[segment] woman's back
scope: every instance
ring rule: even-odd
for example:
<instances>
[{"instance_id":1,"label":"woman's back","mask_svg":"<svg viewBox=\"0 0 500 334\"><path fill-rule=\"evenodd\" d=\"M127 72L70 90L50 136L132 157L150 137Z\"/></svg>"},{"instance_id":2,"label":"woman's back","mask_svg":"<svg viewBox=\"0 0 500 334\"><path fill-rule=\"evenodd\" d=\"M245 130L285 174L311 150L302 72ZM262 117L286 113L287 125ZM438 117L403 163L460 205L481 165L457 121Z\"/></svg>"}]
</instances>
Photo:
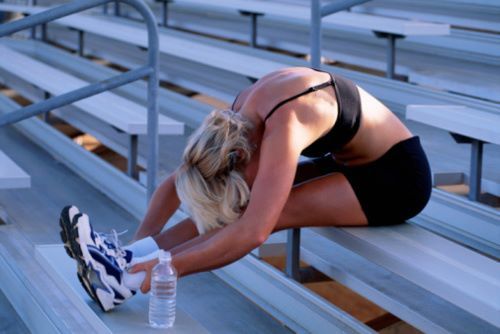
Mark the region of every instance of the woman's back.
<instances>
[{"instance_id":1,"label":"woman's back","mask_svg":"<svg viewBox=\"0 0 500 334\"><path fill-rule=\"evenodd\" d=\"M250 119L256 126L256 131L261 132L266 122L270 122L273 118L271 112L279 113L288 112L293 112L303 125L313 132L316 140L304 152L313 151L318 154L331 152L338 162L348 165L360 165L377 159L396 143L407 138L411 137L411 133L389 109L374 97L361 88L356 86L346 79L336 76L337 88L345 86L344 90L338 90L333 87L324 85L318 90L308 91L309 87L317 86L329 81L330 77L327 73L303 67L292 67L273 72L265 76L251 86L241 92L233 105L234 109ZM352 114L356 108L360 109L359 124L354 125L356 120ZM346 132L349 140L344 143L339 143L340 137L345 138L344 134L339 137L339 132ZM306 93L281 105L280 103L300 93ZM353 92L356 88L349 89L349 82L352 87L357 87L357 92ZM339 105L343 109L339 119ZM350 137L348 132L353 132ZM350 105L347 109L344 105Z\"/></svg>"}]
</instances>

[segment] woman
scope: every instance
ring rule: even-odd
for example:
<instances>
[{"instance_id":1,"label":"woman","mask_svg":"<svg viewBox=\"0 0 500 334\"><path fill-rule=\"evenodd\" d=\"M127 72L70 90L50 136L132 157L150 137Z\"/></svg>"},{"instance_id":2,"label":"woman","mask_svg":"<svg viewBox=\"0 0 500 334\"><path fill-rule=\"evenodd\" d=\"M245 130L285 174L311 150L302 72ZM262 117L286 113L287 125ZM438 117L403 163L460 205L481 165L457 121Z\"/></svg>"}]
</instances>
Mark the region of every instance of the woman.
<instances>
[{"instance_id":1,"label":"woman","mask_svg":"<svg viewBox=\"0 0 500 334\"><path fill-rule=\"evenodd\" d=\"M211 113L190 139L185 151L183 164L158 187L134 239L139 241L124 249L137 258L148 254L159 248L170 250L173 255L173 263L180 276L221 267L239 259L264 242L271 233L288 228L311 226L375 226L399 224L421 212L430 197L431 181L429 166L419 141L386 106L347 79L309 68L296 67L279 70L268 74L240 93L229 110L217 110ZM80 244L68 233L67 239L77 251L107 253L111 259L122 259L121 271L126 278L135 277L136 290L142 281L141 292L149 291L151 270L158 260L145 258L133 261L130 254L115 255L107 237L96 237L87 218L76 210L71 214L62 214L63 226L81 227ZM183 201L192 216L161 234L162 227ZM80 259L83 280L89 292L93 283L84 276L94 269L93 254ZM312 157L309 161L298 164L300 155Z\"/></svg>"}]
</instances>

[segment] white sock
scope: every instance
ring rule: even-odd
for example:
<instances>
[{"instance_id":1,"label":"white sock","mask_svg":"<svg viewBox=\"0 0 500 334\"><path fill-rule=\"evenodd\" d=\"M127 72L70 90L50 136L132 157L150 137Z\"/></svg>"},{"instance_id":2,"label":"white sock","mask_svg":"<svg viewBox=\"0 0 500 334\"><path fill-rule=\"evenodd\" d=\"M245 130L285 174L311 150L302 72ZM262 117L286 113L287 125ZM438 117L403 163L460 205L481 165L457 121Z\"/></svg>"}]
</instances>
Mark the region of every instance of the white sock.
<instances>
[{"instance_id":1,"label":"white sock","mask_svg":"<svg viewBox=\"0 0 500 334\"><path fill-rule=\"evenodd\" d=\"M125 287L131 290L139 290L147 274L143 271L141 272L131 274L127 272L124 272L122 280Z\"/></svg>"},{"instance_id":2,"label":"white sock","mask_svg":"<svg viewBox=\"0 0 500 334\"><path fill-rule=\"evenodd\" d=\"M142 271L141 272L133 273L124 272L123 277L123 283L128 289L135 290L139 290L146 276L146 272ZM148 261L158 257L159 249L152 252L145 256L139 257L133 256L133 257L130 263L131 267L136 264Z\"/></svg>"},{"instance_id":3,"label":"white sock","mask_svg":"<svg viewBox=\"0 0 500 334\"><path fill-rule=\"evenodd\" d=\"M129 245L124 247L124 249L132 251L133 255L141 257L147 255L159 249L158 245L152 237L147 237L136 241Z\"/></svg>"}]
</instances>

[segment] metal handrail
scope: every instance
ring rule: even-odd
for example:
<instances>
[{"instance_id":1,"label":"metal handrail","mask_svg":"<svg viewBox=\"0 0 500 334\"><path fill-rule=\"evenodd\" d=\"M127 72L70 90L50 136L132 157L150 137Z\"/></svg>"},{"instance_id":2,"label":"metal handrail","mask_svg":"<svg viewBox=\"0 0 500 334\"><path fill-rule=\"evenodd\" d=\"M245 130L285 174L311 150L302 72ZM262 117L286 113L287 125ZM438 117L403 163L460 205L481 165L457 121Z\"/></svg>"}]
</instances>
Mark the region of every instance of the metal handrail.
<instances>
[{"instance_id":1,"label":"metal handrail","mask_svg":"<svg viewBox=\"0 0 500 334\"><path fill-rule=\"evenodd\" d=\"M362 4L371 0L340 0L321 6L321 0L311 0L311 28L310 37L311 59L311 67L320 69L321 63L321 22L322 18L337 12L348 9L353 6Z\"/></svg>"},{"instance_id":2,"label":"metal handrail","mask_svg":"<svg viewBox=\"0 0 500 334\"><path fill-rule=\"evenodd\" d=\"M142 15L148 29L148 57L147 64L141 67L107 79L48 99L19 109L0 118L0 127L15 123L25 119L75 102L82 99L104 92L143 78L148 77L148 100L147 104L148 112L147 122L148 144L147 177L147 197L148 203L156 187L159 148L158 127L158 104L157 99L159 82L158 73L159 42L157 25L154 15L149 7L141 0L79 0L50 9L0 26L0 38L13 33L58 19L69 15L112 2L123 2L134 8Z\"/></svg>"}]
</instances>

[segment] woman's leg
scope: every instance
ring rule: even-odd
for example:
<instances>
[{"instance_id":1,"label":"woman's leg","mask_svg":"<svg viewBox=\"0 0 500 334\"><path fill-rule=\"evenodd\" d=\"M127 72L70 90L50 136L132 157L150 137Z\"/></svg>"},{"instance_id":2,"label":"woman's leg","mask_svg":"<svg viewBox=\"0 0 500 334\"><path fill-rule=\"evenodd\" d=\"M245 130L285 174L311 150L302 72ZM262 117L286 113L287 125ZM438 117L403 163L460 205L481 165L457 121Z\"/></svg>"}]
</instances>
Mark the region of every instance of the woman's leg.
<instances>
[{"instance_id":1,"label":"woman's leg","mask_svg":"<svg viewBox=\"0 0 500 334\"><path fill-rule=\"evenodd\" d=\"M365 226L368 224L367 219L355 194L350 184L345 176L340 173L330 173L302 183L293 188L288 200L276 226L274 232L285 229L291 228L313 226Z\"/></svg>"},{"instance_id":2,"label":"woman's leg","mask_svg":"<svg viewBox=\"0 0 500 334\"><path fill-rule=\"evenodd\" d=\"M273 233L284 229L313 226L367 226L367 220L353 190L345 176L340 173L333 173L322 176L312 172L296 186L292 190L284 209L281 214ZM155 238L160 248L169 250L174 254L204 241L216 233L219 229L211 230L203 235L199 236L192 220L188 218L159 235ZM144 278L145 272L127 275L128 288L138 289Z\"/></svg>"}]
</instances>

